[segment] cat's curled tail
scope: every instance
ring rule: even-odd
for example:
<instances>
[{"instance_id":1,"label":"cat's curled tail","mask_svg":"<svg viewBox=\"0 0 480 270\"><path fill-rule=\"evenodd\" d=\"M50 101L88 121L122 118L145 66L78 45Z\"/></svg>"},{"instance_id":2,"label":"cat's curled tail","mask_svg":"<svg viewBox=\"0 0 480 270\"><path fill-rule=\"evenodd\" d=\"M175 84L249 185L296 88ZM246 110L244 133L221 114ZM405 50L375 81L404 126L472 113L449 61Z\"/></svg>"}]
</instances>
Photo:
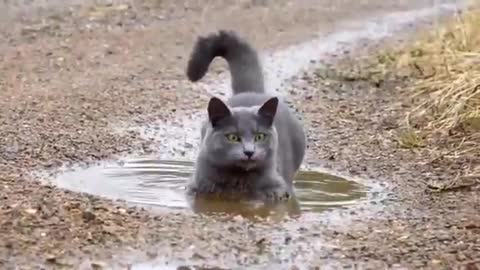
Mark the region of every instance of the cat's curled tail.
<instances>
[{"instance_id":1,"label":"cat's curled tail","mask_svg":"<svg viewBox=\"0 0 480 270\"><path fill-rule=\"evenodd\" d=\"M215 57L219 56L224 58L228 63L230 71L232 83L233 95L245 92L249 92L264 93L264 80L261 65L256 50L247 42L239 37L234 31L221 30L217 33L211 34L205 37L199 37L190 56L187 69L187 75L190 81L195 82L201 79L206 73L210 64Z\"/></svg>"}]
</instances>

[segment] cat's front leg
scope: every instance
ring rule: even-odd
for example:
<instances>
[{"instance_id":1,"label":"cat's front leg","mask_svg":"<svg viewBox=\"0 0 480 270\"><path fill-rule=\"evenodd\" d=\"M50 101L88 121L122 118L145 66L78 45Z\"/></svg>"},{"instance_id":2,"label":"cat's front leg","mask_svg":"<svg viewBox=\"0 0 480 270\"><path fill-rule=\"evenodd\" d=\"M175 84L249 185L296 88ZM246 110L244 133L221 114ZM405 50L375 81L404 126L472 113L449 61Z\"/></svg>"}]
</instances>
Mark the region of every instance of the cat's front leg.
<instances>
[{"instance_id":1,"label":"cat's front leg","mask_svg":"<svg viewBox=\"0 0 480 270\"><path fill-rule=\"evenodd\" d=\"M288 200L291 196L291 194L289 190L285 184L277 183L269 185L263 186L255 191L254 194L254 198L259 200L266 201L277 201Z\"/></svg>"},{"instance_id":2,"label":"cat's front leg","mask_svg":"<svg viewBox=\"0 0 480 270\"><path fill-rule=\"evenodd\" d=\"M218 192L215 183L211 182L212 181L204 180L200 181L196 180L191 182L186 186L187 194L192 195L199 195L204 194L202 195L211 194Z\"/></svg>"}]
</instances>

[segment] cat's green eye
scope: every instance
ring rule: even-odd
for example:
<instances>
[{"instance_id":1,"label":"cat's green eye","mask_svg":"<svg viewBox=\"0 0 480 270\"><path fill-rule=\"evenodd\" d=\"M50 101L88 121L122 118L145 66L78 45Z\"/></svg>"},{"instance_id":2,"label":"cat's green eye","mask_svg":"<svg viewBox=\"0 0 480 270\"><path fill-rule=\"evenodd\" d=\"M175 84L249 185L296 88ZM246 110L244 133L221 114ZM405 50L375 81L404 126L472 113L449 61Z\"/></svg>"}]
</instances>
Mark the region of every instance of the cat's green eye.
<instances>
[{"instance_id":1,"label":"cat's green eye","mask_svg":"<svg viewBox=\"0 0 480 270\"><path fill-rule=\"evenodd\" d=\"M257 133L255 136L255 142L260 142L265 140L267 136L265 133Z\"/></svg>"},{"instance_id":2,"label":"cat's green eye","mask_svg":"<svg viewBox=\"0 0 480 270\"><path fill-rule=\"evenodd\" d=\"M240 142L240 137L238 135L231 133L230 134L226 134L226 137L229 142Z\"/></svg>"}]
</instances>

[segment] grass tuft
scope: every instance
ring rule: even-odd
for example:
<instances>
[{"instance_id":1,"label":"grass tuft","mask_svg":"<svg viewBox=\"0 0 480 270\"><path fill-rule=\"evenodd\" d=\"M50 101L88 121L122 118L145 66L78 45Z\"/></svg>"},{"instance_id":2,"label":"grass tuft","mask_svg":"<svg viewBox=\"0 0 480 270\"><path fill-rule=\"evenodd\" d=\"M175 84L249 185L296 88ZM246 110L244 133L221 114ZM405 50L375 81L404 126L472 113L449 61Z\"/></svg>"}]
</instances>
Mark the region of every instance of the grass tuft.
<instances>
[{"instance_id":1,"label":"grass tuft","mask_svg":"<svg viewBox=\"0 0 480 270\"><path fill-rule=\"evenodd\" d=\"M424 139L416 132L413 130L408 130L408 131L400 133L398 137L398 142L401 148L410 149L421 148L426 146Z\"/></svg>"},{"instance_id":2,"label":"grass tuft","mask_svg":"<svg viewBox=\"0 0 480 270\"><path fill-rule=\"evenodd\" d=\"M446 134L455 129L471 129L471 131L480 131L480 121L480 10L471 10L464 14L456 16L451 23L437 30L435 34L426 39L415 44L411 51L408 65L418 71L417 80L411 88L412 98L420 101L417 107L413 109L411 117L421 120L426 119L426 129L435 132L440 132Z\"/></svg>"},{"instance_id":3,"label":"grass tuft","mask_svg":"<svg viewBox=\"0 0 480 270\"><path fill-rule=\"evenodd\" d=\"M377 56L378 63L386 70L394 70L397 76L411 79L412 83L407 90L414 106L406 118L406 128L411 131L399 136L399 142L402 147L413 148L425 146L418 133L420 132L427 137L434 135L448 138L449 143L468 147L462 151L480 153L480 5L476 4L462 13L457 14L454 18L418 40L401 51L386 51Z\"/></svg>"}]
</instances>

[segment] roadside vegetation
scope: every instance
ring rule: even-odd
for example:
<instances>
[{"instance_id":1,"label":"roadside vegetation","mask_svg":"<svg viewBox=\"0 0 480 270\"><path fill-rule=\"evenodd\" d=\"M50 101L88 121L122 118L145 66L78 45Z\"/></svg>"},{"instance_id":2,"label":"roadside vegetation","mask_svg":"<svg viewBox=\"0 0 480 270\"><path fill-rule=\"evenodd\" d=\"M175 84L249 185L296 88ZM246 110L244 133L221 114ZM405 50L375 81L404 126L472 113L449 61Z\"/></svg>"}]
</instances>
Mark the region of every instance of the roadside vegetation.
<instances>
[{"instance_id":1,"label":"roadside vegetation","mask_svg":"<svg viewBox=\"0 0 480 270\"><path fill-rule=\"evenodd\" d=\"M335 77L341 81L366 82L380 88L396 87L396 99L406 113L394 131L399 147L421 153L431 163L438 163L437 166L446 166L459 174L447 183L426 183L432 190L441 191L480 186L480 4L474 3L466 10L445 20L437 22L433 30L420 32L407 40L400 46L396 43L392 46L385 46L372 56L367 54L364 59L349 59L342 65L343 69L328 70L334 74L323 77Z\"/></svg>"},{"instance_id":2,"label":"roadside vegetation","mask_svg":"<svg viewBox=\"0 0 480 270\"><path fill-rule=\"evenodd\" d=\"M384 70L400 75L409 81L407 89L407 100L412 106L405 117L403 126L406 131L400 134L398 140L401 147L408 148L426 148L432 150L433 158L465 160L469 162L468 166L464 166L462 174L456 180L455 186L467 186L476 185L480 183L480 103L480 5L476 4L471 6L467 11L457 15L446 22L442 22L431 32L422 34L412 43L400 50L387 50L378 55L378 61ZM446 187L432 187L441 190Z\"/></svg>"}]
</instances>

